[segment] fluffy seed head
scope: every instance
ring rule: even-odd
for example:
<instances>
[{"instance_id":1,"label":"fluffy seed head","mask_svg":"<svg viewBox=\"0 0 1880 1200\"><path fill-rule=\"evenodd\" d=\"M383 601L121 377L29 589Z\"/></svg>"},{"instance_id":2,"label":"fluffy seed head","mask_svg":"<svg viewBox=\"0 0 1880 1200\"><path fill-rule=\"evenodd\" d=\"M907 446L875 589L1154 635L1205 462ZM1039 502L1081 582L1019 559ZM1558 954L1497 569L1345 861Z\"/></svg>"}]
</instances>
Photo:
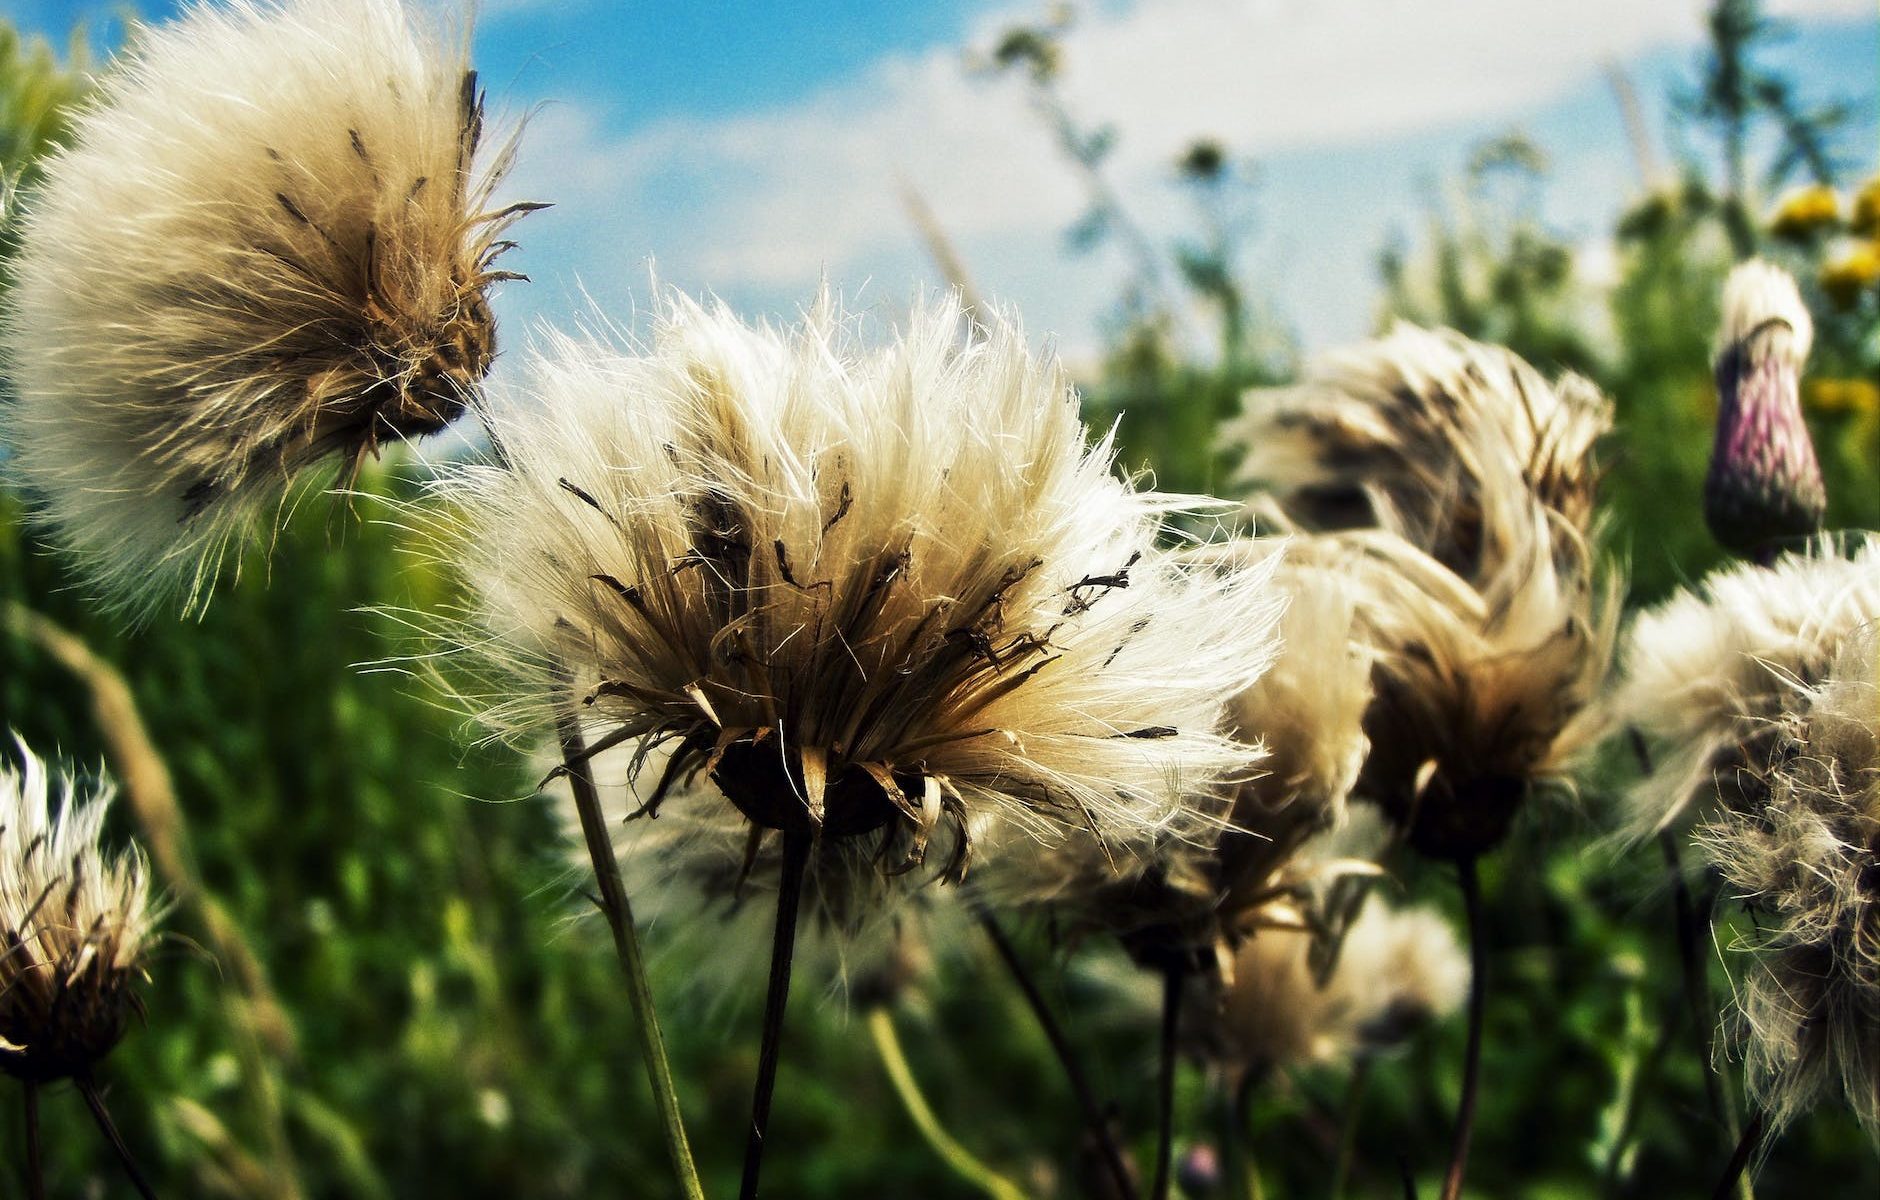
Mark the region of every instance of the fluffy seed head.
<instances>
[{"instance_id":1,"label":"fluffy seed head","mask_svg":"<svg viewBox=\"0 0 1880 1200\"><path fill-rule=\"evenodd\" d=\"M1726 283L1715 373L1719 404L1715 441L1705 486L1705 518L1715 537L1725 546L1746 556L1766 553L1771 546L1805 537L1820 527L1826 506L1824 483L1800 403L1800 375L1812 343L1814 326L1789 273L1760 259L1735 267Z\"/></svg>"},{"instance_id":2,"label":"fluffy seed head","mask_svg":"<svg viewBox=\"0 0 1880 1200\"><path fill-rule=\"evenodd\" d=\"M34 1083L64 1078L87 1069L113 1049L138 1003L133 989L152 936L155 919L144 856L134 848L115 858L104 854L98 838L112 794L109 786L82 797L69 778L53 784L43 763L21 744L19 772L0 766L0 1019L0 1071Z\"/></svg>"},{"instance_id":3,"label":"fluffy seed head","mask_svg":"<svg viewBox=\"0 0 1880 1200\"><path fill-rule=\"evenodd\" d=\"M37 493L50 534L109 599L141 613L180 594L187 609L205 600L222 559L319 463L356 464L385 440L438 432L458 414L492 362L494 325L485 299L504 228L522 209L487 211L489 191L509 160L507 150L479 173L474 161L483 126L482 99L466 60L467 29L441 29L393 0L229 0L190 7L178 21L145 31L101 83L95 103L76 118L70 146L51 157L25 206L0 346L16 395L4 419L14 477Z\"/></svg>"},{"instance_id":4,"label":"fluffy seed head","mask_svg":"<svg viewBox=\"0 0 1880 1200\"><path fill-rule=\"evenodd\" d=\"M1236 481L1278 504L1292 522L1312 531L1388 526L1463 579L1475 583L1495 573L1501 528L1521 521L1513 509L1536 501L1576 530L1589 528L1596 480L1589 455L1594 442L1610 426L1610 406L1591 383L1569 374L1551 385L1523 360L1504 348L1475 342L1456 333L1399 324L1384 338L1325 356L1310 366L1303 384L1248 392L1242 416L1224 435L1229 445L1244 449ZM1507 487L1505 463L1511 458L1526 475L1517 487Z\"/></svg>"},{"instance_id":5,"label":"fluffy seed head","mask_svg":"<svg viewBox=\"0 0 1880 1200\"><path fill-rule=\"evenodd\" d=\"M1311 962L1311 938L1297 931L1264 930L1240 948L1232 983L1216 1005L1203 1009L1200 1039L1208 1055L1247 1069L1283 1068L1386 1053L1403 1045L1420 1030L1454 1012L1468 987L1469 965L1451 929L1437 913L1416 909L1393 910L1375 900L1367 903L1347 932L1337 964L1321 986Z\"/></svg>"},{"instance_id":6,"label":"fluffy seed head","mask_svg":"<svg viewBox=\"0 0 1880 1200\"><path fill-rule=\"evenodd\" d=\"M667 779L698 769L755 828L872 839L884 870L918 864L943 826L956 850L940 873L960 876L979 814L1046 838L1074 828L1110 842L1142 841L1181 816L1184 798L1245 765L1256 752L1217 731L1226 699L1252 682L1270 659L1280 602L1265 570L1225 571L1186 563L1155 545L1171 498L1137 492L1113 474L1109 440L1086 447L1075 397L1055 364L1033 359L1009 323L966 332L955 302L925 308L885 350L863 350L828 302L792 333L744 326L726 311L673 301L648 352L634 357L560 337L532 368L537 403L495 407L486 415L503 462L461 468L439 484L442 554L462 565L475 591L474 612L448 639L496 671L484 716L499 729L527 735L579 701L593 746L672 744Z\"/></svg>"},{"instance_id":7,"label":"fluffy seed head","mask_svg":"<svg viewBox=\"0 0 1880 1200\"><path fill-rule=\"evenodd\" d=\"M1869 624L1843 641L1826 676L1813 686L1797 687L1797 704L1780 722L1762 801L1744 810L1723 809L1700 829L1697 840L1733 892L1756 914L1756 929L1741 945L1752 958L1739 998L1749 1088L1778 1128L1813 1104L1823 1092L1840 1092L1875 1140L1880 1143L1880 891L1880 626Z\"/></svg>"},{"instance_id":8,"label":"fluffy seed head","mask_svg":"<svg viewBox=\"0 0 1880 1200\"><path fill-rule=\"evenodd\" d=\"M1611 584L1596 581L1591 543L1596 481L1592 445L1610 425L1610 406L1591 384L1570 375L1551 386L1516 355L1454 334L1400 326L1389 336L1316 365L1302 388L1249 394L1239 434L1249 447L1242 478L1276 489L1255 501L1289 524L1337 531L1301 538L1300 556L1329 556L1363 589L1361 638L1378 653L1365 729L1371 747L1354 794L1383 807L1422 852L1441 857L1476 855L1499 841L1534 782L1559 778L1580 740L1573 731L1604 680L1617 609Z\"/></svg>"},{"instance_id":9,"label":"fluffy seed head","mask_svg":"<svg viewBox=\"0 0 1880 1200\"><path fill-rule=\"evenodd\" d=\"M1289 605L1281 623L1281 652L1267 672L1229 704L1228 729L1265 750L1259 772L1222 791L1194 797L1195 819L1138 855L1117 855L1116 848L1074 841L1046 855L991 867L985 890L994 902L1049 911L1055 927L1073 934L1113 934L1139 961L1154 965L1173 959L1230 977L1235 946L1259 928L1318 926L1312 908L1320 871L1299 861L1299 849L1310 839L1342 824L1366 746L1362 723L1369 697L1373 653L1356 635L1357 590L1347 573L1327 556L1293 555L1276 539L1249 539L1196 549L1192 559L1247 570L1278 559L1275 583Z\"/></svg>"},{"instance_id":10,"label":"fluffy seed head","mask_svg":"<svg viewBox=\"0 0 1880 1200\"><path fill-rule=\"evenodd\" d=\"M1647 836L1720 799L1726 807L1740 808L1762 789L1760 778L1785 711L1796 702L1796 686L1818 683L1840 647L1856 629L1880 619L1880 543L1869 539L1853 543L1822 537L1802 552L1785 554L1768 567L1746 564L1720 570L1634 619L1621 652L1622 678L1608 706L1612 728L1635 730L1646 739L1654 769L1628 792L1625 823L1632 836Z\"/></svg>"}]
</instances>

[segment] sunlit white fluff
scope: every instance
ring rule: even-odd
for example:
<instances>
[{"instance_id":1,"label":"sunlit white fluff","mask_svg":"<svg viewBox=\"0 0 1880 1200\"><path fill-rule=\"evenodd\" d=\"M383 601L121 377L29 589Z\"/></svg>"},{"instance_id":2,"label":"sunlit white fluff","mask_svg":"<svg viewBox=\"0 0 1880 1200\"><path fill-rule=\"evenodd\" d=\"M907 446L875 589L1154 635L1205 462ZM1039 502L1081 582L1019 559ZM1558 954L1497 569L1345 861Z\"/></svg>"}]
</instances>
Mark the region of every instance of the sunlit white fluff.
<instances>
[{"instance_id":1,"label":"sunlit white fluff","mask_svg":"<svg viewBox=\"0 0 1880 1200\"><path fill-rule=\"evenodd\" d=\"M1386 337L1319 357L1296 386L1252 390L1244 397L1241 417L1222 433L1225 443L1244 452L1234 482L1278 503L1292 521L1311 531L1386 525L1462 578L1474 582L1494 573L1500 527L1521 520L1517 508L1532 498L1574 529L1589 528L1596 476L1587 460L1594 442L1610 425L1610 406L1591 383L1571 373L1550 383L1511 350L1399 322ZM1526 477L1510 490L1501 460L1516 462Z\"/></svg>"},{"instance_id":2,"label":"sunlit white fluff","mask_svg":"<svg viewBox=\"0 0 1880 1200\"><path fill-rule=\"evenodd\" d=\"M1364 592L1357 607L1362 638L1378 652L1365 728L1371 746L1353 796L1381 805L1425 854L1470 857L1497 843L1534 783L1560 779L1582 740L1579 721L1605 679L1617 610L1613 581L1600 579L1592 547L1596 482L1593 447L1611 423L1610 405L1588 382L1569 375L1551 385L1513 353L1453 334L1399 326L1388 337L1327 358L1299 389L1249 393L1237 437L1249 447L1242 479L1272 488L1252 503L1305 530L1294 553L1333 557Z\"/></svg>"},{"instance_id":3,"label":"sunlit white fluff","mask_svg":"<svg viewBox=\"0 0 1880 1200\"><path fill-rule=\"evenodd\" d=\"M271 519L295 480L331 477L320 464L354 465L384 442L438 431L461 411L495 352L486 295L503 228L519 210L487 211L489 192L510 156L476 165L483 104L467 61L468 21L386 0L225 0L191 5L177 21L138 31L23 202L0 345L15 394L1 422L13 478L33 491L49 535L108 600L139 613L179 596L186 609L205 600L224 557Z\"/></svg>"},{"instance_id":4,"label":"sunlit white fluff","mask_svg":"<svg viewBox=\"0 0 1880 1200\"><path fill-rule=\"evenodd\" d=\"M466 666L485 666L483 717L501 732L532 737L574 702L593 746L670 744L672 779L698 769L713 783L699 803L731 804L756 827L866 840L880 870L908 869L945 844L940 874L962 875L982 815L1029 836L1139 842L1182 819L1184 798L1244 769L1256 752L1218 731L1226 702L1266 668L1281 604L1266 569L1230 571L1185 563L1156 546L1172 498L1136 491L1113 473L1109 440L1086 445L1075 396L1055 362L1034 358L1006 320L969 328L955 302L925 306L884 349L859 345L853 325L825 301L797 329L749 328L724 309L671 300L645 354L557 337L528 369L534 393L485 414L502 459L451 471L414 521L436 520L441 554L461 566L475 593L464 624L440 631Z\"/></svg>"},{"instance_id":5,"label":"sunlit white fluff","mask_svg":"<svg viewBox=\"0 0 1880 1200\"><path fill-rule=\"evenodd\" d=\"M1788 684L1797 695L1777 727L1758 800L1739 809L1723 808L1698 830L1698 843L1721 873L1730 892L1750 907L1754 921L1738 947L1750 956L1738 995L1749 1092L1778 1128L1828 1093L1844 1098L1876 1142L1880 1142L1880 625L1870 624L1841 640L1826 674L1812 685Z\"/></svg>"},{"instance_id":6,"label":"sunlit white fluff","mask_svg":"<svg viewBox=\"0 0 1880 1200\"><path fill-rule=\"evenodd\" d=\"M138 1003L133 991L154 932L155 916L144 855L135 848L110 856L100 847L100 833L113 792L108 786L84 794L69 778L53 781L42 761L20 744L20 769L0 766L0 1058L0 1070L37 1083L81 1073L112 1050Z\"/></svg>"},{"instance_id":7,"label":"sunlit white fluff","mask_svg":"<svg viewBox=\"0 0 1880 1200\"><path fill-rule=\"evenodd\" d=\"M1239 950L1232 983L1214 1006L1200 1001L1197 1039L1212 1057L1245 1070L1279 1069L1386 1053L1401 1046L1420 1030L1451 1015L1461 1002L1469 981L1469 964L1450 926L1435 912L1416 908L1392 909L1375 898L1366 904L1348 931L1338 963L1321 985L1311 959L1312 938L1301 932L1274 929L1256 935Z\"/></svg>"},{"instance_id":8,"label":"sunlit white fluff","mask_svg":"<svg viewBox=\"0 0 1880 1200\"><path fill-rule=\"evenodd\" d=\"M1805 552L1785 554L1768 567L1746 564L1721 569L1636 618L1627 632L1621 656L1622 678L1609 707L1613 728L1637 730L1646 738L1654 768L1628 792L1626 825L1639 836L1667 827L1722 796L1731 803L1740 798L1744 772L1761 773L1782 712L1796 698L1795 684L1817 682L1847 637L1860 626L1880 619L1880 541L1819 538Z\"/></svg>"},{"instance_id":9,"label":"sunlit white fluff","mask_svg":"<svg viewBox=\"0 0 1880 1200\"><path fill-rule=\"evenodd\" d=\"M1113 934L1143 962L1179 960L1231 974L1234 948L1257 928L1314 923L1304 910L1324 875L1321 864L1301 864L1297 855L1305 841L1340 825L1367 746L1363 730L1374 654L1358 634L1356 610L1361 595L1345 564L1314 552L1297 554L1281 539L1244 539L1191 551L1192 560L1246 570L1279 559L1275 583L1288 602L1281 624L1281 651L1271 667L1229 704L1228 729L1265 750L1257 772L1230 789L1195 796L1197 836L1164 836L1158 843L1119 855L1116 848L1075 841L1050 854L991 866L985 894L996 903L1042 910L1064 932Z\"/></svg>"}]
</instances>

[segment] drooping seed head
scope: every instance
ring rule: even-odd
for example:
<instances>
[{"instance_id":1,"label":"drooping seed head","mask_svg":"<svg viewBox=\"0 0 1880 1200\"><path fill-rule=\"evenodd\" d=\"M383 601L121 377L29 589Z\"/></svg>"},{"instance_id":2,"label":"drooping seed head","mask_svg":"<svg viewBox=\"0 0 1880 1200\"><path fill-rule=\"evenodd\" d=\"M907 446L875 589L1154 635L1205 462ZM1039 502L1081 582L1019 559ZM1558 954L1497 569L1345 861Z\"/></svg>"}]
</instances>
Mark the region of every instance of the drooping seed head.
<instances>
[{"instance_id":1,"label":"drooping seed head","mask_svg":"<svg viewBox=\"0 0 1880 1200\"><path fill-rule=\"evenodd\" d=\"M177 21L145 31L114 68L22 204L15 280L0 327L0 348L16 394L3 419L11 474L36 495L48 533L110 601L139 614L178 596L187 610L206 601L223 558L269 520L296 482L329 476L317 466L355 466L384 442L436 433L462 412L495 354L488 296L505 226L530 205L490 211L489 192L511 158L509 148L479 165L484 103L466 59L468 33L393 0L230 0L189 7Z\"/></svg>"}]
</instances>

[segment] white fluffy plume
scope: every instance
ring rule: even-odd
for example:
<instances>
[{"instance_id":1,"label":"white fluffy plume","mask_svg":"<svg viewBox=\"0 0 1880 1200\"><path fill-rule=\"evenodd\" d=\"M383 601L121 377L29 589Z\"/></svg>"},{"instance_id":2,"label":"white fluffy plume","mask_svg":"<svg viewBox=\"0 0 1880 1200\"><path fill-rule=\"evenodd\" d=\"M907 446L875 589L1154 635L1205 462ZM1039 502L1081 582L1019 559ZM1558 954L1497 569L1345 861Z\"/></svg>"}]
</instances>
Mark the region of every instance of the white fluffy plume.
<instances>
[{"instance_id":1,"label":"white fluffy plume","mask_svg":"<svg viewBox=\"0 0 1880 1200\"><path fill-rule=\"evenodd\" d=\"M1225 704L1272 660L1280 601L1266 568L1231 572L1185 563L1155 544L1176 499L1135 490L1113 473L1109 440L1087 446L1075 396L1055 363L1033 358L1013 324L968 328L955 302L926 306L885 349L857 345L852 325L826 300L794 331L746 327L725 310L673 299L646 354L632 355L559 336L529 369L536 394L486 413L502 461L464 467L441 480L434 509L441 554L464 568L476 597L465 624L441 632L463 660L491 667L483 716L501 731L536 737L566 704L580 703L592 746L673 744L666 778L647 797L659 804L666 782L700 770L753 826L752 856L765 828L863 839L890 871L923 861L930 839L953 849L939 873L958 877L982 816L1037 837L1094 836L1114 845L1144 840L1185 817L1185 798L1246 767L1258 751L1219 732Z\"/></svg>"},{"instance_id":2,"label":"white fluffy plume","mask_svg":"<svg viewBox=\"0 0 1880 1200\"><path fill-rule=\"evenodd\" d=\"M1851 632L1880 618L1880 543L1870 538L1853 544L1823 536L1804 553L1785 554L1768 567L1746 564L1721 569L1633 620L1621 653L1622 679L1609 706L1613 726L1635 729L1646 739L1655 768L1628 793L1626 828L1644 837L1723 797L1738 797L1743 773L1760 774L1784 711L1796 702L1796 685L1817 683Z\"/></svg>"},{"instance_id":3,"label":"white fluffy plume","mask_svg":"<svg viewBox=\"0 0 1880 1200\"><path fill-rule=\"evenodd\" d=\"M1793 684L1794 700L1771 743L1762 798L1740 809L1722 809L1699 830L1698 841L1733 893L1756 914L1755 929L1737 946L1750 956L1739 999L1749 1089L1779 1128L1827 1092L1843 1096L1876 1142L1880 1142L1880 626L1868 625L1842 640L1824 677L1810 687Z\"/></svg>"},{"instance_id":4,"label":"white fluffy plume","mask_svg":"<svg viewBox=\"0 0 1880 1200\"><path fill-rule=\"evenodd\" d=\"M179 595L187 609L205 599L225 555L271 516L294 482L321 464L355 464L383 441L438 431L461 411L495 352L486 295L503 227L528 206L485 212L508 151L477 170L483 104L467 62L468 20L410 11L397 0L229 0L189 7L178 21L139 32L22 205L19 252L0 343L16 397L3 418L13 476L36 494L50 535L109 600L139 613Z\"/></svg>"},{"instance_id":5,"label":"white fluffy plume","mask_svg":"<svg viewBox=\"0 0 1880 1200\"><path fill-rule=\"evenodd\" d=\"M113 858L100 849L100 831L113 793L109 786L82 797L68 777L55 788L43 763L21 744L19 772L0 766L0 1069L23 1079L45 1081L72 1076L104 1057L117 1042L136 1004L133 988L155 927L145 859L137 848Z\"/></svg>"}]
</instances>

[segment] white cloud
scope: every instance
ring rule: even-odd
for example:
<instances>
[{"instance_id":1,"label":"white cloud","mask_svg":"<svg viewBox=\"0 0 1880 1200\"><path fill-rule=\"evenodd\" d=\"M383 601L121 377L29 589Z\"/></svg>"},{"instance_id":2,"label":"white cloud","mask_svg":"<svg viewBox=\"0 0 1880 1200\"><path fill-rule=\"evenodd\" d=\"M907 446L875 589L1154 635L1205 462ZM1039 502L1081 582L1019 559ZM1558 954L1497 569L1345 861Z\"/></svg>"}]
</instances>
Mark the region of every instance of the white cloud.
<instances>
[{"instance_id":1,"label":"white cloud","mask_svg":"<svg viewBox=\"0 0 1880 1200\"><path fill-rule=\"evenodd\" d=\"M602 114L576 105L547 108L530 129L520 189L560 200L563 249L604 300L611 279L656 254L666 277L733 295L805 294L824 270L840 280L877 273L894 288L922 272L899 192L903 179L921 190L990 292L1011 295L1080 336L1102 297L1076 304L1038 292L1063 275L1057 235L1082 209L1081 193L1017 80L969 79L957 49L883 58L859 75L785 107L715 119L668 120L623 136L608 132ZM1066 36L1064 92L1081 120L1113 123L1120 138L1111 168L1129 198L1153 218L1173 207L1166 188L1168 164L1190 138L1206 134L1251 154L1371 140L1461 120L1517 114L1585 81L1603 62L1700 37L1704 4L1697 0L1142 0L1087 17ZM1871 15L1871 0L1789 0L1771 7L1790 16ZM984 25L984 43L1003 22L1036 14L1030 5ZM1100 283L1100 263L1075 269L1079 282Z\"/></svg>"}]
</instances>

